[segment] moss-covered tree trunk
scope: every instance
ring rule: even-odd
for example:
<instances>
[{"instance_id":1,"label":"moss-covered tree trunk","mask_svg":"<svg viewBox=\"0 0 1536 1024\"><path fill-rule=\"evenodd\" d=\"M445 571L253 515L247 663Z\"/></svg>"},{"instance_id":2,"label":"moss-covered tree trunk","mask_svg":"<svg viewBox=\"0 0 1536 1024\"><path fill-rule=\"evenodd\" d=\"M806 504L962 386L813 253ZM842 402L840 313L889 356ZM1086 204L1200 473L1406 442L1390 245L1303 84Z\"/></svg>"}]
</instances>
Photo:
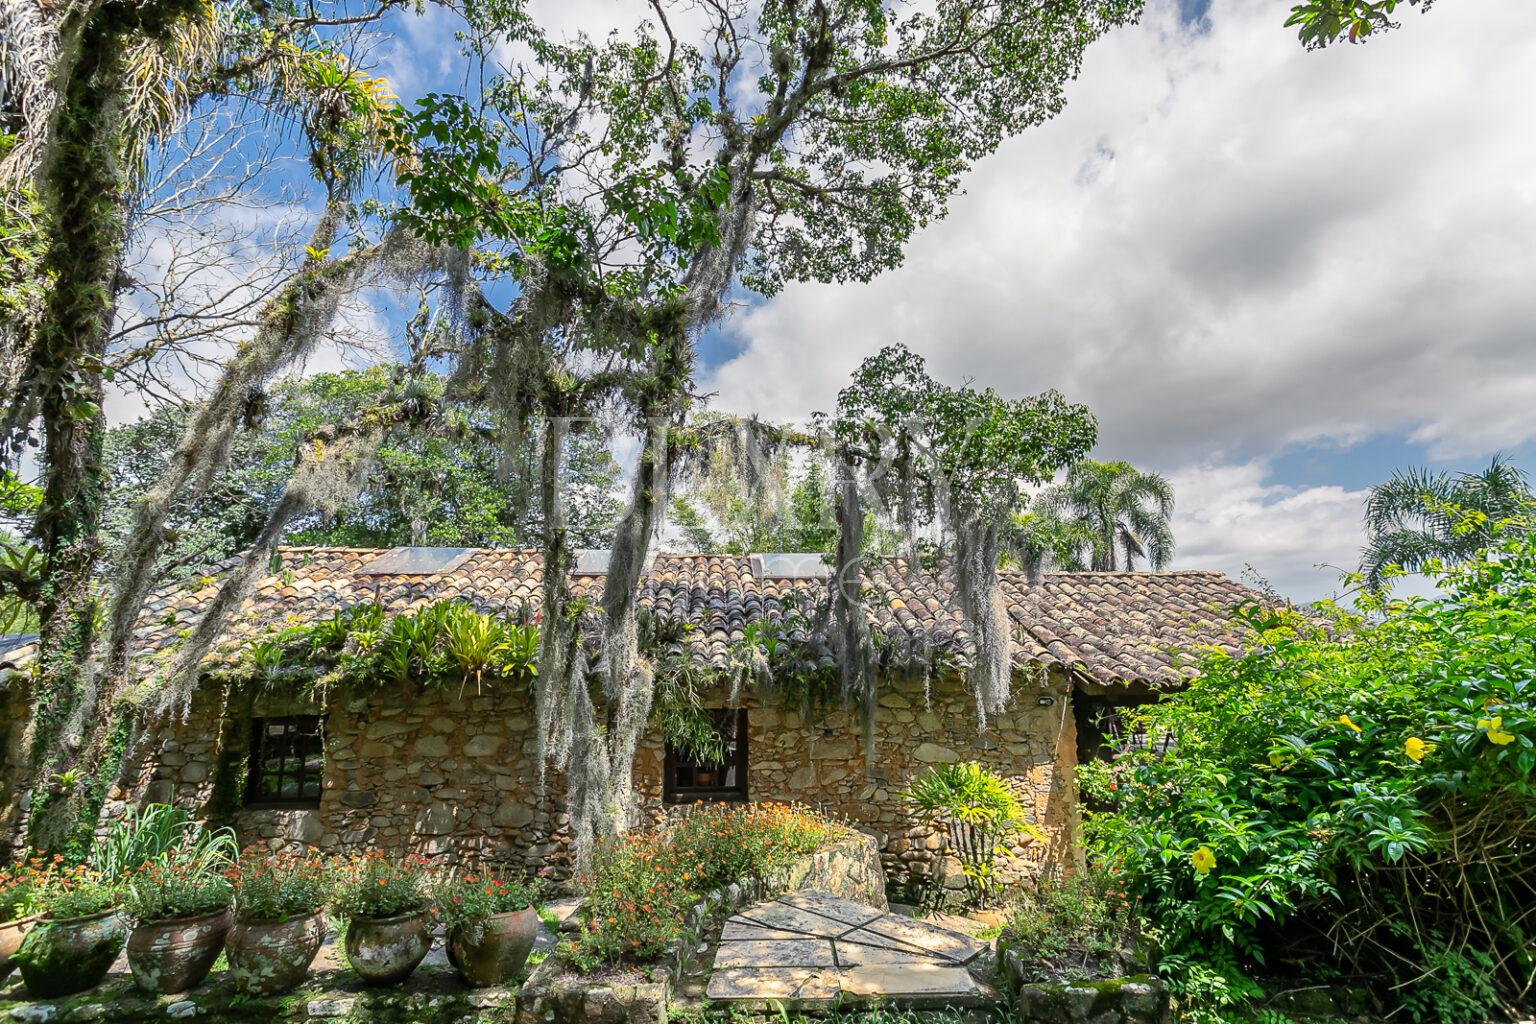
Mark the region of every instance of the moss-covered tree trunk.
<instances>
[{"instance_id":1,"label":"moss-covered tree trunk","mask_svg":"<svg viewBox=\"0 0 1536 1024\"><path fill-rule=\"evenodd\" d=\"M114 308L114 282L123 256L127 183L121 158L120 101L123 71L123 39L109 8L96 8L78 28L78 50L61 85L54 141L42 168L41 188L50 234L45 266L53 282L31 371L40 401L45 463L44 500L33 528L46 563L39 607L40 640L32 756L30 840L34 846L57 850L72 832L75 799L63 799L82 742L84 726L96 716L88 658L94 634L95 606L90 581L99 551L99 530L104 489L102 392L105 346Z\"/></svg>"},{"instance_id":2,"label":"moss-covered tree trunk","mask_svg":"<svg viewBox=\"0 0 1536 1024\"><path fill-rule=\"evenodd\" d=\"M99 804L101 794L74 770L103 709L90 661L98 612L91 584L98 557L104 478L103 366L124 249L130 184L124 158L123 115L127 52L133 39L160 34L195 7L190 0L162 0L156 3L82 4L66 16L61 27L56 111L38 181L48 237L43 269L52 283L25 386L37 395L44 442L44 499L33 528L45 565L38 609L40 632L31 759L25 787L32 795L26 836L32 845L50 850L63 847L92 803Z\"/></svg>"}]
</instances>

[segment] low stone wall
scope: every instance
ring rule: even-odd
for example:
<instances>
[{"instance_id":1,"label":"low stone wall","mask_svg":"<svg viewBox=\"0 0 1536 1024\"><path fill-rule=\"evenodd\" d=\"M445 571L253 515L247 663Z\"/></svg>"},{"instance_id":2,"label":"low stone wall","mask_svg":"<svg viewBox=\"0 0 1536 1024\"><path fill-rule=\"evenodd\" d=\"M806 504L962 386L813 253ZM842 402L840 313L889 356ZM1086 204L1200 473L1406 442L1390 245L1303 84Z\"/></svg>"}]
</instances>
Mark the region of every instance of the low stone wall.
<instances>
[{"instance_id":1,"label":"low stone wall","mask_svg":"<svg viewBox=\"0 0 1536 1024\"><path fill-rule=\"evenodd\" d=\"M477 1024L509 1024L513 1020L515 988L468 989L453 971L423 967L401 986L366 989L350 971L315 973L299 990L268 999L237 998L227 974L222 972L191 993L156 997L139 991L125 975L116 975L90 992L57 1000L29 1001L15 975L0 987L0 1021L28 1024L150 1024L157 1021L200 1020L215 1024Z\"/></svg>"},{"instance_id":2,"label":"low stone wall","mask_svg":"<svg viewBox=\"0 0 1536 1024\"><path fill-rule=\"evenodd\" d=\"M1139 975L1123 978L1065 983L1044 983L1025 981L1024 954L1014 949L1004 949L999 959L999 974L1004 986L1013 995L1016 1020L1024 1024L1167 1024L1171 1020L1169 991L1161 980L1151 975Z\"/></svg>"},{"instance_id":3,"label":"low stone wall","mask_svg":"<svg viewBox=\"0 0 1536 1024\"><path fill-rule=\"evenodd\" d=\"M766 877L734 883L705 895L688 913L683 933L671 954L653 968L610 974L584 975L569 971L552 956L532 972L518 993L516 1024L577 1024L582 1021L603 1024L666 1024L669 997L687 972L700 966L695 959L712 951L712 939L727 918L746 906L794 891L817 890L886 910L887 906L879 847L874 837L861 834L797 861Z\"/></svg>"}]
</instances>

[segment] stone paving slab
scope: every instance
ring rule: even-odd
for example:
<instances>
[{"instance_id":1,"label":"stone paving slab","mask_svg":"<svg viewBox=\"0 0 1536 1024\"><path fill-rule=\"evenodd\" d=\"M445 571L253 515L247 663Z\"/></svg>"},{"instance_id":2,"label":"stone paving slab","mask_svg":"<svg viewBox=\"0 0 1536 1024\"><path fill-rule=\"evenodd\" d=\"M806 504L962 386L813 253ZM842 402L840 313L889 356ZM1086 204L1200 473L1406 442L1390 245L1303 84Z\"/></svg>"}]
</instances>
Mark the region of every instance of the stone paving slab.
<instances>
[{"instance_id":1,"label":"stone paving slab","mask_svg":"<svg viewBox=\"0 0 1536 1024\"><path fill-rule=\"evenodd\" d=\"M782 1001L803 1009L840 1003L890 1001L915 1008L988 1006L1000 1001L997 991L967 968L988 945L956 931L878 910L821 892L802 892L745 909L725 922L705 995L713 1001L742 1003Z\"/></svg>"},{"instance_id":2,"label":"stone paving slab","mask_svg":"<svg viewBox=\"0 0 1536 1024\"><path fill-rule=\"evenodd\" d=\"M852 927L845 922L829 918L816 913L778 902L772 902L752 907L733 918L748 923L819 937L835 938Z\"/></svg>"},{"instance_id":3,"label":"stone paving slab","mask_svg":"<svg viewBox=\"0 0 1536 1024\"><path fill-rule=\"evenodd\" d=\"M804 933L768 927L756 924L738 917L733 917L726 922L722 930L721 941L742 940L801 939L807 937Z\"/></svg>"},{"instance_id":4,"label":"stone paving slab","mask_svg":"<svg viewBox=\"0 0 1536 1024\"><path fill-rule=\"evenodd\" d=\"M750 1000L831 1000L836 998L839 988L836 971L826 969L782 967L718 968L711 977L706 993L708 998L719 1001Z\"/></svg>"},{"instance_id":5,"label":"stone paving slab","mask_svg":"<svg viewBox=\"0 0 1536 1024\"><path fill-rule=\"evenodd\" d=\"M832 943L827 940L811 938L781 940L722 941L716 950L715 963L716 968L777 967L833 967L834 963Z\"/></svg>"},{"instance_id":6,"label":"stone paving slab","mask_svg":"<svg viewBox=\"0 0 1536 1024\"><path fill-rule=\"evenodd\" d=\"M865 925L883 916L883 912L867 906L816 891L802 891L784 897L778 901L781 905L792 907L853 926Z\"/></svg>"}]
</instances>

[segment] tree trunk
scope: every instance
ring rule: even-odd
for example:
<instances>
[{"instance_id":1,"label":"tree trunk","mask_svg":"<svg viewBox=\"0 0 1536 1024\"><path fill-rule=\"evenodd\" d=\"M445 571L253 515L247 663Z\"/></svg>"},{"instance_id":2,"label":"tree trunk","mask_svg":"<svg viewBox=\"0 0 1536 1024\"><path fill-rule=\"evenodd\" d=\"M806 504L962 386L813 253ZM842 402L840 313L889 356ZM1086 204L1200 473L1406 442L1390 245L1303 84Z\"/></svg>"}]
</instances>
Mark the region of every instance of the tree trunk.
<instances>
[{"instance_id":1,"label":"tree trunk","mask_svg":"<svg viewBox=\"0 0 1536 1024\"><path fill-rule=\"evenodd\" d=\"M90 580L99 552L99 530L105 481L103 464L102 367L114 306L114 284L122 259L128 184L121 158L121 103L124 46L120 27L108 11L95 10L80 30L79 53L61 84L56 136L41 173L41 193L47 212L51 238L45 263L53 281L28 382L39 396L45 444L45 497L33 528L46 563L39 610L40 644L30 780L32 803L28 833L34 847L57 850L75 828L75 806L85 794L83 781L73 776L72 799L57 799L69 786L61 784L59 774L76 768L85 732L98 714L98 697L89 665L96 608Z\"/></svg>"}]
</instances>

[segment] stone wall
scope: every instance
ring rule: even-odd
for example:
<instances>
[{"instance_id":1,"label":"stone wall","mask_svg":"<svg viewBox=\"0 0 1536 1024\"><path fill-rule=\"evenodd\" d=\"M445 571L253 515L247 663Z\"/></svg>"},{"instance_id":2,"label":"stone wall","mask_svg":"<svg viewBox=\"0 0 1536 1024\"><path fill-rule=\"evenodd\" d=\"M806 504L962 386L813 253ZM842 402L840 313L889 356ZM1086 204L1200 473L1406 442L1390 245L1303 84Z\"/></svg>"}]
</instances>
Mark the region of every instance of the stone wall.
<instances>
[{"instance_id":1,"label":"stone wall","mask_svg":"<svg viewBox=\"0 0 1536 1024\"><path fill-rule=\"evenodd\" d=\"M407 849L453 862L509 864L560 875L564 850L560 804L561 778L551 772L542 796L535 750L532 699L525 686L503 685L477 693L381 691L362 696L333 695L325 715L325 765L319 805L279 809L243 807L245 763L252 717L322 712L320 706L266 696L227 706L213 693L202 694L185 722L170 725L142 747L132 771L134 785L114 792L106 814L109 818L127 802L169 801L213 822L233 825L243 843L273 841L346 852L371 848Z\"/></svg>"},{"instance_id":2,"label":"stone wall","mask_svg":"<svg viewBox=\"0 0 1536 1024\"><path fill-rule=\"evenodd\" d=\"M201 693L186 720L164 728L136 747L131 786L111 793L108 818L129 802L172 802L214 822L234 824L243 842L273 840L345 851L373 847L409 849L452 861L511 863L559 877L564 875L563 781L552 773L541 795L531 695L525 685L497 684L481 692L383 690L362 697L333 692L326 715L326 763L319 806L283 810L242 808L244 761L251 717L320 712L319 707L265 695L228 702L211 690ZM879 699L873 767L867 767L858 709L828 709L807 714L787 709L777 698L743 693L749 724L749 799L805 803L843 819L876 837L886 873L898 881L924 881L938 869L939 836L913 820L899 794L915 775L936 762L977 759L1018 781L1048 841L1022 843L1009 873L1015 878L1072 859L1077 818L1071 774L1076 740L1067 681L1017 680L1013 707L979 732L970 693L960 680L937 681L926 691L922 680L889 680ZM646 813L653 821L669 811L662 802L663 741L653 734L638 754L635 776ZM950 863L947 877L959 885L957 866Z\"/></svg>"},{"instance_id":3,"label":"stone wall","mask_svg":"<svg viewBox=\"0 0 1536 1024\"><path fill-rule=\"evenodd\" d=\"M961 680L892 679L883 682L877 711L873 765L866 764L860 711L856 708L801 713L747 691L739 702L748 709L748 795L751 800L800 802L839 817L876 836L887 875L896 882L925 883L938 869L954 888L963 882L957 863L938 864L941 837L914 819L900 794L912 779L934 763L976 759L1013 780L1025 794L1045 842L1020 842L1003 872L1005 881L1015 881L1049 867L1073 863L1078 819L1072 769L1076 762L1076 730L1071 707L1071 684L1063 675L1053 675L1045 681L1016 676L1012 706L980 731L971 692ZM640 751L635 776L652 817L662 814L662 743L654 737Z\"/></svg>"},{"instance_id":4,"label":"stone wall","mask_svg":"<svg viewBox=\"0 0 1536 1024\"><path fill-rule=\"evenodd\" d=\"M15 790L22 784L28 759L30 709L30 689L23 674L19 672L7 672L0 676L0 862L7 863L16 851L12 849L21 817L21 793Z\"/></svg>"}]
</instances>

